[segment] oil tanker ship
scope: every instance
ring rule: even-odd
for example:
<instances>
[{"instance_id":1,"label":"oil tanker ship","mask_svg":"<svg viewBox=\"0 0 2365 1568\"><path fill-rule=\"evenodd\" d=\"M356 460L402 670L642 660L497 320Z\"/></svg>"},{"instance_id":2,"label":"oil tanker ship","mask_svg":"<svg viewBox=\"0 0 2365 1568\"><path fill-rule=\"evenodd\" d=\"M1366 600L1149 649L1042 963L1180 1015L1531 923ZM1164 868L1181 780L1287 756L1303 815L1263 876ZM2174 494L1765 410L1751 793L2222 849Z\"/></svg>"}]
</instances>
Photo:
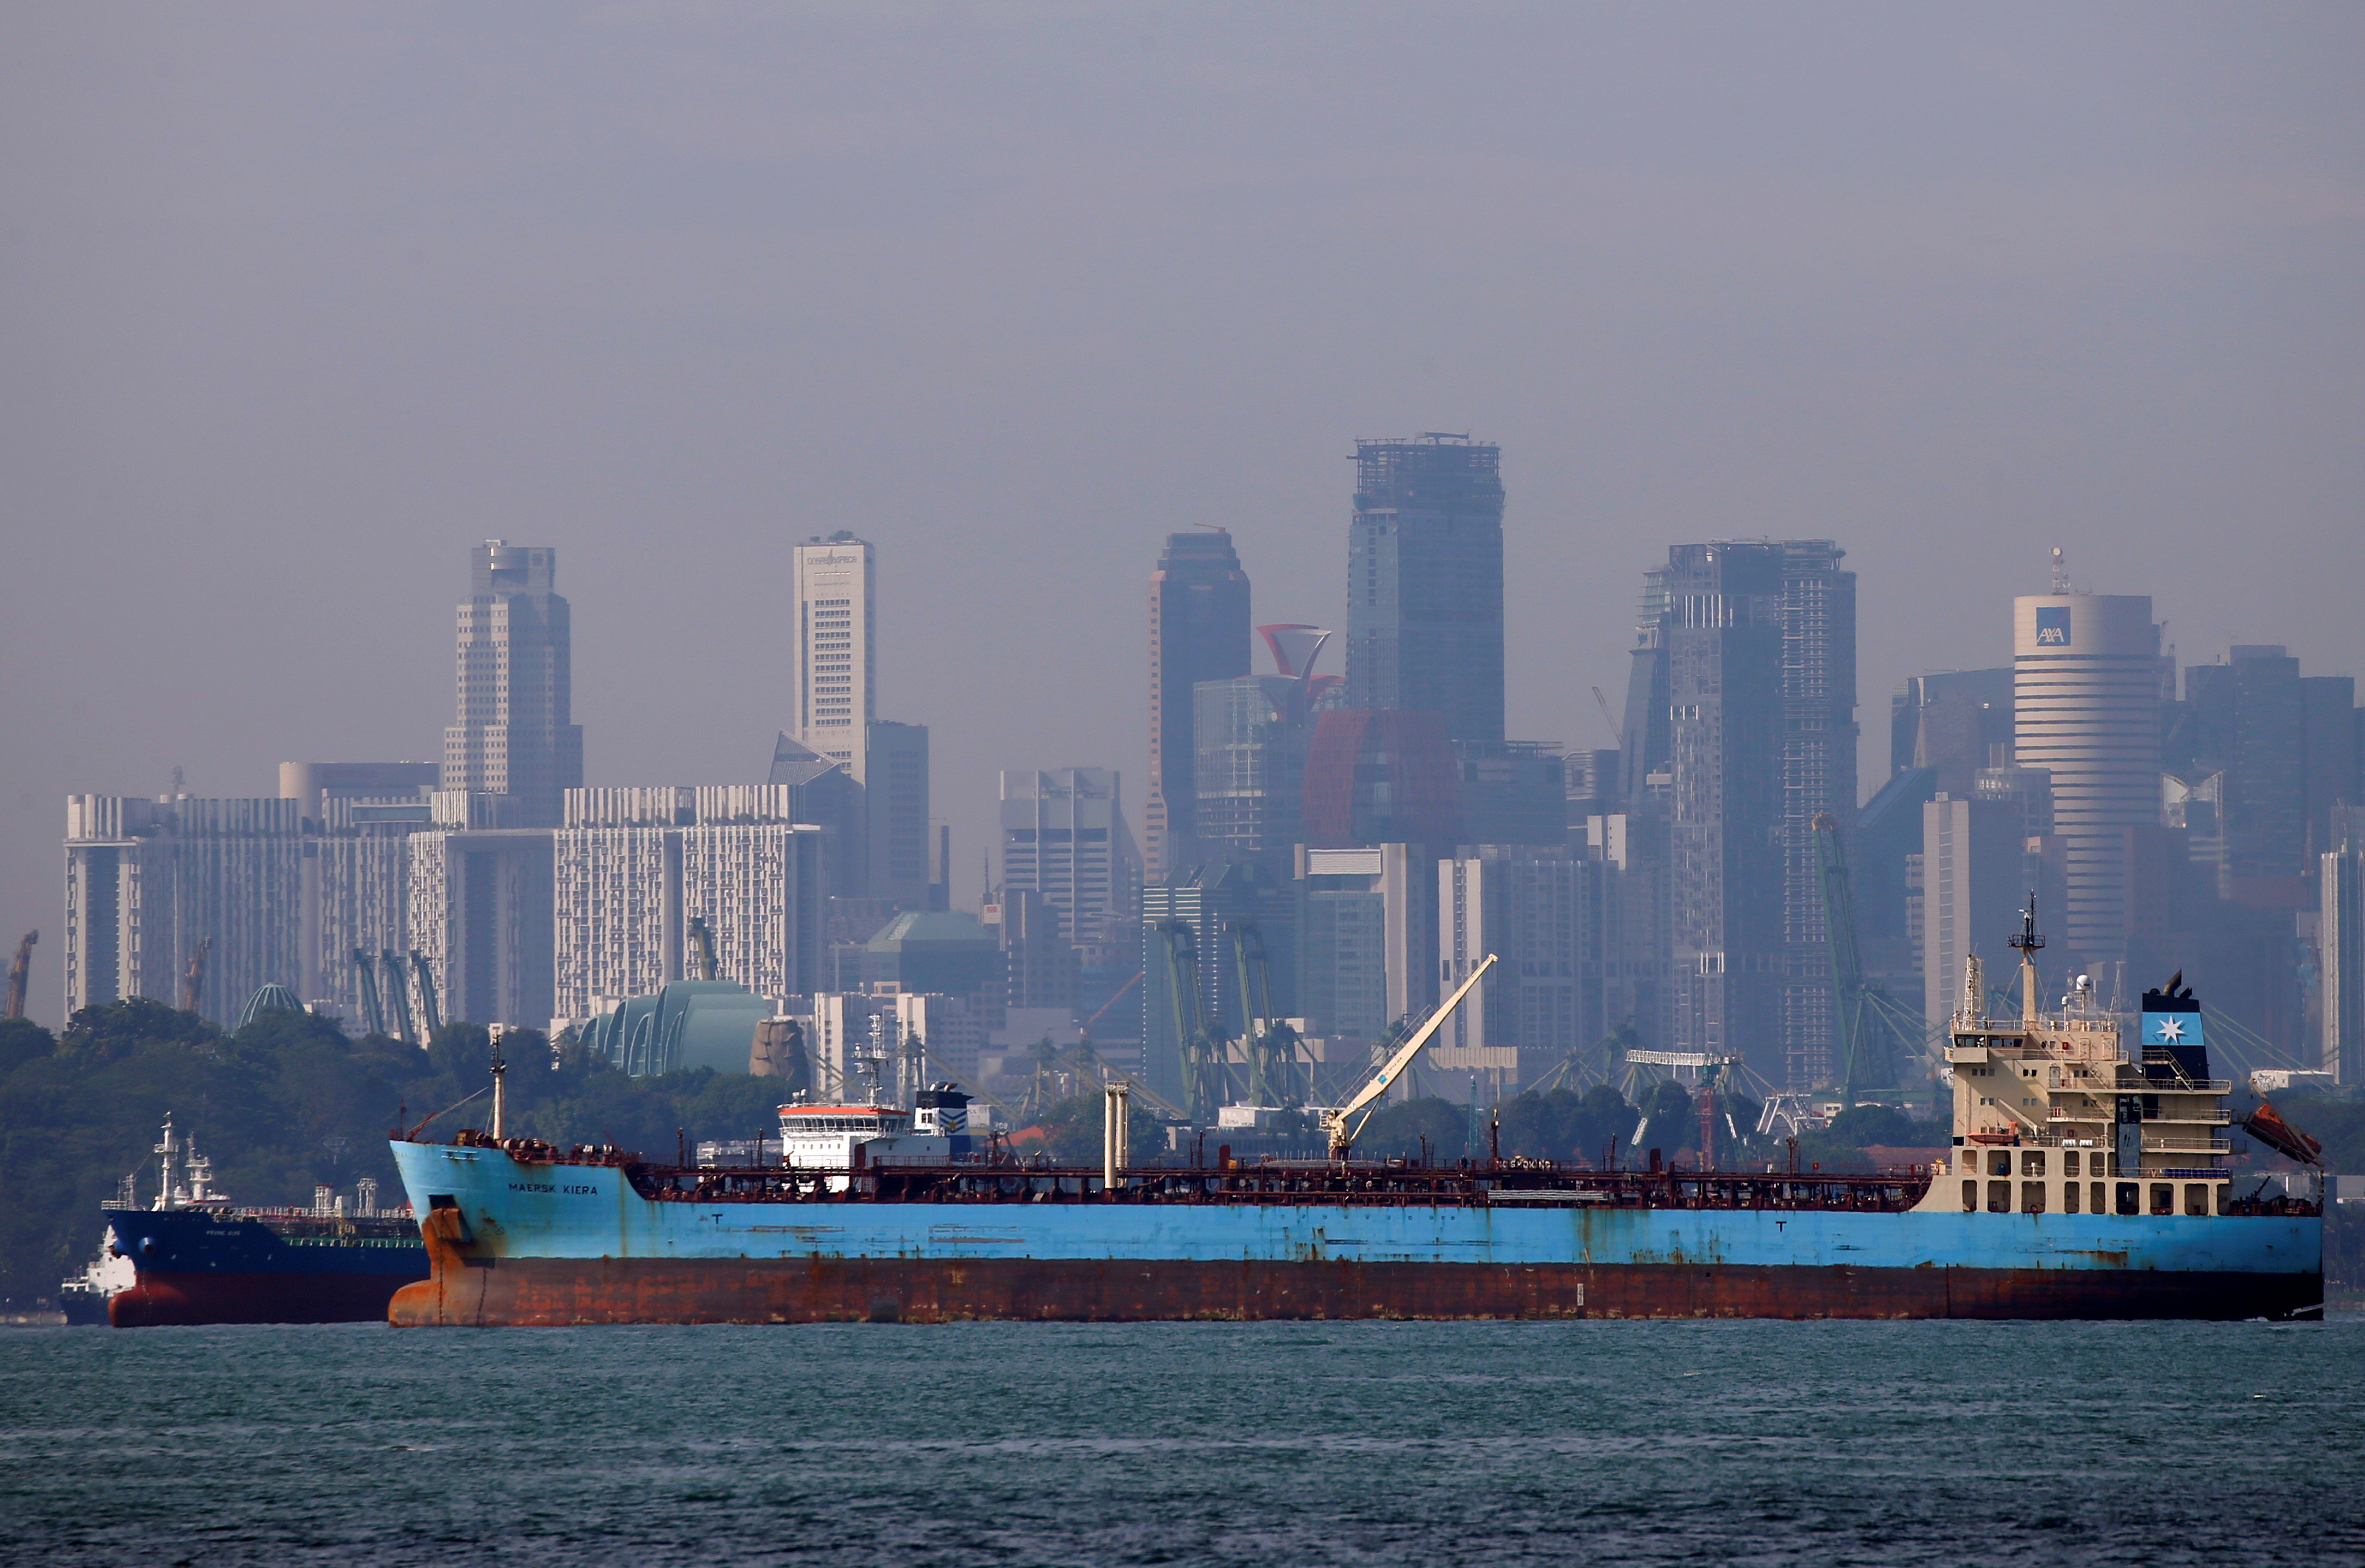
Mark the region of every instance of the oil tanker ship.
<instances>
[{"instance_id":1,"label":"oil tanker ship","mask_svg":"<svg viewBox=\"0 0 2365 1568\"><path fill-rule=\"evenodd\" d=\"M665 1167L608 1147L564 1148L502 1136L497 1078L493 1131L393 1146L432 1262L431 1277L397 1293L388 1314L397 1326L731 1321L1418 1317L2291 1317L2318 1315L2322 1297L2320 1206L2236 1181L2226 1167L2229 1083L2209 1077L2198 1004L2174 983L2146 996L2139 1052L2083 988L2060 1015L2041 1015L2025 950L2019 1016L1989 1017L1975 959L1945 1055L1954 1084L1954 1148L1938 1163L1875 1175L1659 1168L1609 1172L1539 1161L1465 1161L1450 1168L1353 1158L1354 1114L1381 1097L1492 964L1491 957L1348 1105L1329 1114L1330 1159L1196 1169L1124 1167L1126 1088L1111 1086L1102 1166L1058 1169L973 1148L964 1131L966 1096L947 1085L916 1096L910 1110L873 1104L783 1106L779 1163L723 1170ZM2253 1128L2308 1153L2302 1135L2262 1120Z\"/></svg>"},{"instance_id":2,"label":"oil tanker ship","mask_svg":"<svg viewBox=\"0 0 2365 1568\"><path fill-rule=\"evenodd\" d=\"M427 1276L430 1268L417 1224L409 1209L374 1213L374 1183L364 1182L357 1194L358 1214L345 1214L342 1200L317 1201L313 1209L236 1207L212 1188L209 1163L176 1135L168 1115L157 1150L163 1166L153 1206L137 1207L132 1193L105 1209L112 1254L130 1261L134 1281L105 1300L106 1319L118 1327L236 1323L313 1323L381 1320L396 1290Z\"/></svg>"}]
</instances>

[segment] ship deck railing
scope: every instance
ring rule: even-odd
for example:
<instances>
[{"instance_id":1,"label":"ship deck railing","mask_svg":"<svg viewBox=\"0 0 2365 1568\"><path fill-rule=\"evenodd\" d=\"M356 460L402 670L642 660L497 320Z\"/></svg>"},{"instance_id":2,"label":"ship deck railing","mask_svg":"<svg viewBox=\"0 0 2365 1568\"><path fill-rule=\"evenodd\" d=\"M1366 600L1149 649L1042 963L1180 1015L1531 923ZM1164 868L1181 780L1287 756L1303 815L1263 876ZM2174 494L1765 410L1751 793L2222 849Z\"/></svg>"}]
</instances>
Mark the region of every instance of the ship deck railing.
<instances>
[{"instance_id":1,"label":"ship deck railing","mask_svg":"<svg viewBox=\"0 0 2365 1568\"><path fill-rule=\"evenodd\" d=\"M677 1169L628 1167L632 1185L645 1198L661 1202L1071 1204L1148 1205L1296 1206L1300 1205L1737 1209L1902 1212L1919 1203L1931 1180L1925 1168L1889 1173L1790 1173L1664 1170L1658 1173L1417 1167L1328 1167L1309 1162L1304 1166L1226 1169L1126 1168L1110 1191L1098 1169L1057 1167L897 1166L826 1170L811 1168Z\"/></svg>"}]
</instances>

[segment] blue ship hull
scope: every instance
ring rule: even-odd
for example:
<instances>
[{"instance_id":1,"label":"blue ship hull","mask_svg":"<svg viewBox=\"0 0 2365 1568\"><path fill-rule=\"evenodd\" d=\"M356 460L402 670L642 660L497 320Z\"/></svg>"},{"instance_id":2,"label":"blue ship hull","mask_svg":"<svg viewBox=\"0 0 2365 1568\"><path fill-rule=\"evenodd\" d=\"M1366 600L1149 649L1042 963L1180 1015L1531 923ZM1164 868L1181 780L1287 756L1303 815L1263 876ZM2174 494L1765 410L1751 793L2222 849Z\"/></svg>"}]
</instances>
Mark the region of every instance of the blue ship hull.
<instances>
[{"instance_id":1,"label":"blue ship hull","mask_svg":"<svg viewBox=\"0 0 2365 1568\"><path fill-rule=\"evenodd\" d=\"M106 1215L114 1248L133 1261L137 1282L108 1302L108 1318L118 1327L225 1323L371 1321L383 1319L395 1291L429 1274L428 1255L412 1223L387 1218L341 1222L183 1208L170 1211L110 1210Z\"/></svg>"},{"instance_id":2,"label":"blue ship hull","mask_svg":"<svg viewBox=\"0 0 2365 1568\"><path fill-rule=\"evenodd\" d=\"M689 1202L644 1198L615 1165L520 1162L497 1148L393 1145L414 1211L423 1214L434 1275L395 1300L394 1322L794 1321L829 1318L1700 1316L2148 1317L2297 1316L2321 1304L2321 1219L2301 1215L2215 1217L1964 1214L1788 1208L1604 1207L1571 1203L1103 1202L1089 1194L1031 1202Z\"/></svg>"}]
</instances>

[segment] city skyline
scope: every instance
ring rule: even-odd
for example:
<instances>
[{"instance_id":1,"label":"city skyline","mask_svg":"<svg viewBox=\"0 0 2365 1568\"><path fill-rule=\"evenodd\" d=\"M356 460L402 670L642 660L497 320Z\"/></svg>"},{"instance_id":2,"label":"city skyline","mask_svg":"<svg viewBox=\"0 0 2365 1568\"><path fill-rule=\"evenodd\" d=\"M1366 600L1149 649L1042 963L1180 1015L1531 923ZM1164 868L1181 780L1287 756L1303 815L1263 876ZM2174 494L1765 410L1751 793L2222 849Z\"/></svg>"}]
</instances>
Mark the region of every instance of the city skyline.
<instances>
[{"instance_id":1,"label":"city skyline","mask_svg":"<svg viewBox=\"0 0 2365 1568\"><path fill-rule=\"evenodd\" d=\"M2174 6L2139 26L2097 15L1996 25L1975 49L1941 17L1504 17L1497 33L1418 14L1376 30L1331 16L1170 17L1152 50L1118 18L915 29L890 19L778 18L755 34L591 22L462 20L458 51L364 46L339 17L167 19L131 38L91 12L39 17L19 36L7 100L59 134L8 142L27 218L0 322L29 394L6 432L11 541L1 635L16 740L0 764L0 908L42 931L31 1008L57 1021L58 801L85 792L264 795L280 759L434 756L450 711L451 562L488 534L564 552L588 777L612 783L740 778L780 728L790 548L844 527L892 549L879 675L897 717L924 723L965 902L1002 767L1140 767L1141 575L1161 535L1216 521L1242 543L1262 619L1346 626L1339 538L1357 437L1474 431L1505 451L1507 734L1607 745L1592 688L1620 692L1635 573L1685 538L1833 537L1863 583L1858 678L1869 703L1911 674L2009 664L1995 606L2041 588L2054 543L2098 591L2150 596L2183 665L2239 644L2283 644L2312 672L2365 666L2354 616L2359 238L2353 18L2326 13L2241 30ZM1401 92L1501 110L1418 129L1381 106ZM288 63L257 77L177 67L245 50ZM460 57L531 92L478 94L450 73ZM1058 678L1010 701L1014 666Z\"/></svg>"}]
</instances>

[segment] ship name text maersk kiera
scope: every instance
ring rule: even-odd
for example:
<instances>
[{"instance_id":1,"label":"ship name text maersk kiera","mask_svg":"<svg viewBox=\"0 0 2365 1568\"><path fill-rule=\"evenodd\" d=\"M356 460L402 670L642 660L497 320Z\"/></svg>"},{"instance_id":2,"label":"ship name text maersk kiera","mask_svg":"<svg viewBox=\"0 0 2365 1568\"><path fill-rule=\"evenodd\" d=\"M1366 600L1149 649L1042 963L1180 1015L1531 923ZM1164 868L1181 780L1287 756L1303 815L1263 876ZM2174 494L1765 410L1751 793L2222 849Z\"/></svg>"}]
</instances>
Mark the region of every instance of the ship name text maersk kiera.
<instances>
[{"instance_id":1,"label":"ship name text maersk kiera","mask_svg":"<svg viewBox=\"0 0 2365 1568\"><path fill-rule=\"evenodd\" d=\"M916 1095L910 1110L874 1103L783 1106L780 1161L736 1169L669 1168L608 1147L567 1149L503 1135L498 1085L491 1133L392 1146L430 1252L431 1277L397 1293L388 1312L395 1325L1373 1317L2288 1317L2317 1315L2322 1298L2320 1205L2236 1181L2226 1168L2229 1083L2210 1079L2196 1002L2175 984L2146 995L2141 1047L2131 1056L2082 985L2060 1015L2038 1012L2033 920L2024 924L2019 1016L1990 1017L1974 958L1946 1056L1954 1087L1954 1146L1938 1163L1876 1175L1671 1169L1601 1170L1534 1160L1468 1160L1448 1167L1354 1157L1352 1114L1379 1099L1484 973L1483 965L1348 1106L1330 1114L1330 1158L1184 1169L1126 1164L1126 1086L1110 1085L1102 1165L1059 1168L976 1145L965 1131L967 1096L949 1084ZM2313 1146L2281 1123L2253 1116L2250 1129L2304 1160Z\"/></svg>"}]
</instances>

